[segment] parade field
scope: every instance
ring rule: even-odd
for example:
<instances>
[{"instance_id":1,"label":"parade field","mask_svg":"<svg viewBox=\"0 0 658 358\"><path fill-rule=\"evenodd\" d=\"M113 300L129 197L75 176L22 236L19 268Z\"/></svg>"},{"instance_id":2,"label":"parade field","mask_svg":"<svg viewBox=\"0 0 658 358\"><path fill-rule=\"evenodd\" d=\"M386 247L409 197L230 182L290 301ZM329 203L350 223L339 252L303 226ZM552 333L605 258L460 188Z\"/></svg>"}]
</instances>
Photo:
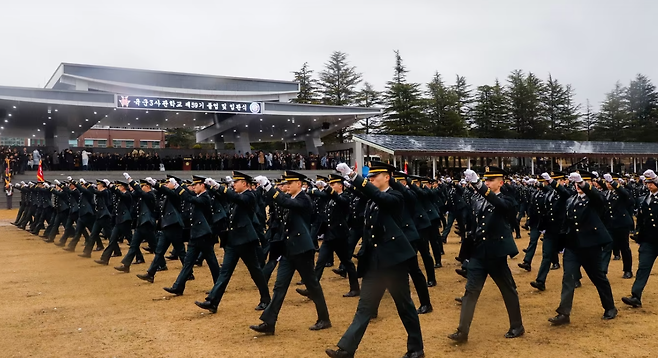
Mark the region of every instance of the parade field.
<instances>
[{"instance_id":1,"label":"parade field","mask_svg":"<svg viewBox=\"0 0 658 358\"><path fill-rule=\"evenodd\" d=\"M333 328L312 333L308 328L317 320L313 303L295 292L292 284L281 312L274 336L260 337L247 327L261 322L254 308L258 303L258 293L243 264L239 264L216 314L211 314L194 306L194 300L203 300L213 283L207 267L195 268L196 281L190 281L183 296L173 297L161 289L173 283L181 266L180 262L168 262L169 270L157 273L154 285L140 280L134 274L146 272L147 265L133 265L129 274L117 272L111 267L120 264L120 258L112 258L109 266L101 266L63 250L9 224L15 218L16 210L0 212L0 237L3 249L3 264L0 269L0 357L324 357L325 348L333 348L352 320L359 298L342 298L348 290L348 282L327 269L321 282L327 301ZM658 330L658 282L652 276L643 297L644 308L630 309L621 302L621 297L629 294L633 280L622 280L622 261L611 261L609 277L620 316L610 321L600 320L603 313L595 288L586 277L576 293L570 326L551 327L547 320L559 304L562 270L549 272L546 292L538 292L528 284L534 279L541 259L541 244L535 257L532 273L516 267L522 257L510 259L510 266L518 287L526 334L516 340L502 337L509 328L507 314L499 291L489 278L478 303L468 343L458 346L445 337L457 329L460 307L454 298L463 295L465 280L453 272L458 263L454 259L459 250L458 237L451 235L445 248L444 267L437 270L437 287L430 288L434 312L420 316L426 357L652 357ZM406 335L390 296L384 295L377 319L371 322L356 357L400 357L406 352ZM528 243L528 234L524 231L522 239L516 241L520 251ZM634 271L637 267L637 245L633 243ZM217 255L221 263L222 250L217 246ZM412 285L412 296L418 306L416 295ZM148 265L154 256L146 254ZM129 250L122 244L123 254ZM94 251L93 259L101 255Z\"/></svg>"}]
</instances>

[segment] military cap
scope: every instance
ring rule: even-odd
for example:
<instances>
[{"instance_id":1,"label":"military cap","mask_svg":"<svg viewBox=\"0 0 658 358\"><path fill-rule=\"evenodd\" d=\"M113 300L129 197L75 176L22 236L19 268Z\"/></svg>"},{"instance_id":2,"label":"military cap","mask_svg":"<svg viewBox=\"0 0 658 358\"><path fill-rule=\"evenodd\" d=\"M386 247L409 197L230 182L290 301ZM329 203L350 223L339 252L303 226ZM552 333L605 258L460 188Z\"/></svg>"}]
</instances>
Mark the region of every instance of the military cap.
<instances>
[{"instance_id":1,"label":"military cap","mask_svg":"<svg viewBox=\"0 0 658 358\"><path fill-rule=\"evenodd\" d=\"M253 180L254 179L250 176L238 171L233 171L232 174L232 180L235 181L240 180L244 180L248 182L252 182Z\"/></svg>"},{"instance_id":2,"label":"military cap","mask_svg":"<svg viewBox=\"0 0 658 358\"><path fill-rule=\"evenodd\" d=\"M316 175L316 181L320 181L329 182L330 179L327 177L320 175Z\"/></svg>"},{"instance_id":3,"label":"military cap","mask_svg":"<svg viewBox=\"0 0 658 358\"><path fill-rule=\"evenodd\" d=\"M610 173L614 181L615 180L618 180L623 177L618 173Z\"/></svg>"},{"instance_id":4,"label":"military cap","mask_svg":"<svg viewBox=\"0 0 658 358\"><path fill-rule=\"evenodd\" d=\"M407 173L405 173L401 171L396 171L394 172L393 173L393 178L397 180L406 180L408 176Z\"/></svg>"},{"instance_id":5,"label":"military cap","mask_svg":"<svg viewBox=\"0 0 658 358\"><path fill-rule=\"evenodd\" d=\"M382 173L392 173L396 171L396 169L394 166L378 161L372 161L371 164L368 174L368 177L373 177L378 175Z\"/></svg>"},{"instance_id":6,"label":"military cap","mask_svg":"<svg viewBox=\"0 0 658 358\"><path fill-rule=\"evenodd\" d=\"M334 173L330 174L328 178L328 182L329 184L336 183L342 183L344 179L340 174L332 174Z\"/></svg>"},{"instance_id":7,"label":"military cap","mask_svg":"<svg viewBox=\"0 0 658 358\"><path fill-rule=\"evenodd\" d=\"M506 171L498 167L491 166L487 166L483 175L483 178L486 180L496 178L502 178L507 175Z\"/></svg>"},{"instance_id":8,"label":"military cap","mask_svg":"<svg viewBox=\"0 0 658 358\"><path fill-rule=\"evenodd\" d=\"M591 180L595 177L591 172L579 170L577 173L580 174L582 179L585 180Z\"/></svg>"},{"instance_id":9,"label":"military cap","mask_svg":"<svg viewBox=\"0 0 658 358\"><path fill-rule=\"evenodd\" d=\"M292 171L287 171L284 173L284 177L285 181L289 182L294 181L303 181L308 179L308 177L300 173L299 173Z\"/></svg>"},{"instance_id":10,"label":"military cap","mask_svg":"<svg viewBox=\"0 0 658 358\"><path fill-rule=\"evenodd\" d=\"M116 180L115 183L117 185L122 185L126 187L130 186L129 185L127 182L119 180Z\"/></svg>"},{"instance_id":11,"label":"military cap","mask_svg":"<svg viewBox=\"0 0 658 358\"><path fill-rule=\"evenodd\" d=\"M140 185L147 185L151 186L151 183L150 183L144 179L140 179Z\"/></svg>"},{"instance_id":12,"label":"military cap","mask_svg":"<svg viewBox=\"0 0 658 358\"><path fill-rule=\"evenodd\" d=\"M167 175L166 178L169 179L173 178L177 183L181 183L182 181L181 179L173 175Z\"/></svg>"},{"instance_id":13,"label":"military cap","mask_svg":"<svg viewBox=\"0 0 658 358\"><path fill-rule=\"evenodd\" d=\"M555 172L550 172L550 175L551 179L564 179L569 176L566 173L558 171L553 171Z\"/></svg>"},{"instance_id":14,"label":"military cap","mask_svg":"<svg viewBox=\"0 0 658 358\"><path fill-rule=\"evenodd\" d=\"M206 179L206 177L198 175L193 175L192 184L204 184Z\"/></svg>"}]
</instances>

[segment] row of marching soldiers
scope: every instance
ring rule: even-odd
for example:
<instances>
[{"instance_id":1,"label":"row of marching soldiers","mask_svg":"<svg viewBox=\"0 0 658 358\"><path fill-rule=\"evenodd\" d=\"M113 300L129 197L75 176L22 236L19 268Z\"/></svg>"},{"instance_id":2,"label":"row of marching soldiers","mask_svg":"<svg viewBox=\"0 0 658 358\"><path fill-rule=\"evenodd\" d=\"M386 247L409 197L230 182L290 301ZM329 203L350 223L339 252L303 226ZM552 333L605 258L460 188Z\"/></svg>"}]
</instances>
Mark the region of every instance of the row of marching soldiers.
<instances>
[{"instance_id":1,"label":"row of marching soldiers","mask_svg":"<svg viewBox=\"0 0 658 358\"><path fill-rule=\"evenodd\" d=\"M205 300L196 302L199 307L215 313L237 263L243 261L260 293L261 324L249 327L264 334L274 334L278 314L295 271L299 273L306 288L297 290L315 303L319 318L310 330L331 328L328 310L319 280L336 253L341 266L333 272L349 279L349 290L344 297L361 296L354 321L338 344L339 349L325 351L330 357L353 357L370 319L377 316L379 302L385 290L390 292L409 336L406 357L422 357L424 353L418 315L433 311L427 286L437 285L433 269L440 266L443 240L455 220L462 244L458 259L464 264L457 272L467 278L459 329L448 337L459 342L466 341L479 293L488 274L500 288L510 315L510 329L504 337L514 338L524 334L518 296L506 258L519 254L512 235L517 222L519 192L541 190L543 194L542 211L544 238L542 266L550 265L557 253L565 246L562 300L553 324L568 324L573 294L582 266L599 290L607 319L615 318L616 312L604 266L607 249L612 239L604 222L614 203L611 194L603 194L592 185L592 173L572 173L568 181L563 173L541 174L545 184L504 182L505 172L497 168L488 168L482 179L474 172L467 169L461 182L445 178L441 184L433 179L407 175L384 163L373 163L366 179L343 164L338 165L336 174L313 182L302 174L288 171L281 179L271 182L262 175L254 178L239 172L219 182L198 175L186 183L171 175L160 181L149 178L135 181L125 172L125 181L98 180L94 185L82 179L18 185L22 202L15 225L29 229L37 236L47 221L45 240L64 247L72 237L65 250L73 252L81 236L85 236L85 247L81 256L90 257L94 247L103 252L97 264L108 265L112 256L122 256L117 243L127 239L131 247L116 270L128 272L133 261L144 262L140 246L144 241L155 256L147 272L137 277L152 283L157 272L166 268L165 254L170 246L184 265L174 284L164 290L182 296L187 281L194 279L193 267L205 259L212 274L214 285ZM638 199L637 240L652 245L655 229L652 209L658 210L658 201L646 194ZM642 254L633 296L624 298L624 302L637 307L658 249ZM603 182L593 181L619 196L621 181L607 174ZM647 170L644 184L654 193L658 193L656 173ZM409 275L418 293L421 308L416 309L409 293ZM224 250L222 267L218 263L213 248L219 241ZM267 284L277 264L278 268L272 296ZM524 262L529 268L535 251L529 246ZM450 213L442 234L438 232L446 209ZM360 238L362 243L357 255L358 267L351 260ZM101 233L110 240L107 248L102 248ZM59 240L54 241L61 224L65 231ZM317 238L323 238L316 263ZM423 260L424 275L419 266L417 252ZM544 288L539 276L532 286ZM639 186L632 190L638 195L645 192ZM531 247L533 222L530 216Z\"/></svg>"}]
</instances>

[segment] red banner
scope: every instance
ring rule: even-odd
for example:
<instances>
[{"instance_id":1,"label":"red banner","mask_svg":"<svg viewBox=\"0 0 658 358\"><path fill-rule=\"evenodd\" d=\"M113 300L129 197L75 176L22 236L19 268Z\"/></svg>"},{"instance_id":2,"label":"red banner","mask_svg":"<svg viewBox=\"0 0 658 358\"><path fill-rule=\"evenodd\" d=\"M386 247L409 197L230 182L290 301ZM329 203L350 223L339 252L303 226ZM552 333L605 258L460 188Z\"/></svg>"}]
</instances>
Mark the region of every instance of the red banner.
<instances>
[{"instance_id":1,"label":"red banner","mask_svg":"<svg viewBox=\"0 0 658 358\"><path fill-rule=\"evenodd\" d=\"M43 171L42 166L42 162L40 159L37 174L37 180L40 181L44 181Z\"/></svg>"}]
</instances>

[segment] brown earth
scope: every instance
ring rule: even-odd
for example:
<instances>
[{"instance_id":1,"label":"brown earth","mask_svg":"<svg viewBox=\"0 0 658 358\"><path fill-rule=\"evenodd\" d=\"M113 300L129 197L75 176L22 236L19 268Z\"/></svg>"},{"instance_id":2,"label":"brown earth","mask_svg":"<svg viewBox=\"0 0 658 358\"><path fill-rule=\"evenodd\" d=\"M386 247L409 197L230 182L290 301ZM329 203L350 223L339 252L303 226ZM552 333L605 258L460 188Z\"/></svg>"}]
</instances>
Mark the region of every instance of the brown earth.
<instances>
[{"instance_id":1,"label":"brown earth","mask_svg":"<svg viewBox=\"0 0 658 358\"><path fill-rule=\"evenodd\" d=\"M184 296L172 297L161 289L172 284L180 268L180 262L169 262L169 271L157 273L155 285L140 281L134 275L146 271L146 265L134 265L130 274L119 273L111 268L121 260L114 258L109 266L102 266L64 251L8 224L17 214L13 211L0 211L0 238L3 250L0 271L0 357L324 357L324 349L334 346L352 320L358 299L341 297L348 289L348 283L327 270L322 282L334 328L314 333L307 329L316 320L314 304L294 292L295 286L291 287L281 312L275 336L257 337L247 326L260 323L259 314L253 309L258 302L258 294L244 266L239 265L217 314L211 315L195 306L193 300L202 300L212 283L208 268L195 269L197 279L189 283ZM508 328L508 319L500 293L489 279L480 298L468 343L459 347L445 337L454 331L458 323L460 308L453 299L464 291L465 280L454 273L457 263L454 259L459 247L457 237L451 236L445 250L444 268L437 270L438 287L430 288L434 309L433 313L421 316L426 357L651 357L658 330L658 282L650 281L643 300L646 308L631 309L620 303L621 296L629 293L633 280L622 280L621 261L612 261L610 278L620 313L616 320L601 321L602 309L595 288L586 278L576 293L571 325L552 328L547 321L559 303L562 270L549 272L547 291L540 293L530 287L540 261L539 250L531 274L517 267L520 256L509 261L518 286L526 333L522 338L510 340L503 337ZM356 356L362 357L400 357L406 350L406 336L390 296L385 295L377 318L370 325ZM527 245L528 237L524 232L524 239L516 241L520 249ZM637 245L633 244L634 257L637 258ZM222 251L218 248L217 253L221 260Z\"/></svg>"}]
</instances>

